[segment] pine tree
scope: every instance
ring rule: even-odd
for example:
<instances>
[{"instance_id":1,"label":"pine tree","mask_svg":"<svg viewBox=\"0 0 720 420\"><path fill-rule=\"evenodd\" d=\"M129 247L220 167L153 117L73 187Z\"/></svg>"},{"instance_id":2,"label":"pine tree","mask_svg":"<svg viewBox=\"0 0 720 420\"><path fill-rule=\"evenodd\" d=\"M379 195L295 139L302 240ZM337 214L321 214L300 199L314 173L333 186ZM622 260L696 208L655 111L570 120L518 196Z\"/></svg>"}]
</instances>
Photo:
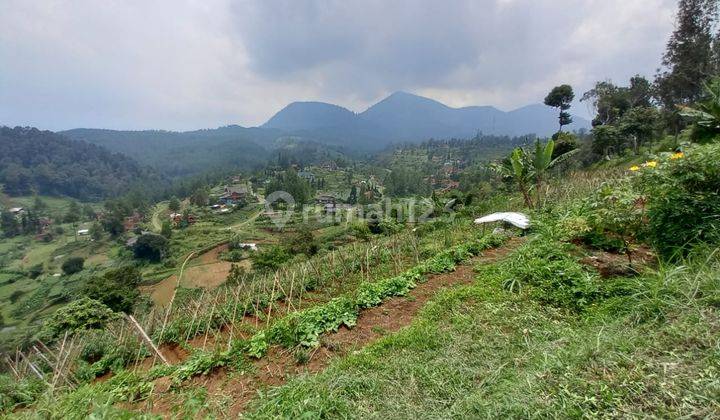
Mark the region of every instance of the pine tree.
<instances>
[{"instance_id":1,"label":"pine tree","mask_svg":"<svg viewBox=\"0 0 720 420\"><path fill-rule=\"evenodd\" d=\"M718 0L680 0L676 21L676 28L669 40L662 62L664 69L656 75L655 86L655 92L656 98L665 109L668 125L677 132L682 126L682 122L677 115L676 105L687 105L698 100L702 94L704 82L717 71L717 57L714 57L713 46L715 39L712 32L714 25L717 20Z\"/></svg>"}]
</instances>

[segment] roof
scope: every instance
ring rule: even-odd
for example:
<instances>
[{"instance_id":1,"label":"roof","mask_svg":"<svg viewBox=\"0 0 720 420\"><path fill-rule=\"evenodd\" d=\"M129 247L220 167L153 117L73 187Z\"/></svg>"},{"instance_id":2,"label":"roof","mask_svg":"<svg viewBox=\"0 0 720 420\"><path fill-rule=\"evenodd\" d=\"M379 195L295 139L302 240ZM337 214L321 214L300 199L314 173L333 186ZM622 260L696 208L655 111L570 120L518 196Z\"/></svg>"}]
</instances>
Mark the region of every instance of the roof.
<instances>
[{"instance_id":1,"label":"roof","mask_svg":"<svg viewBox=\"0 0 720 420\"><path fill-rule=\"evenodd\" d=\"M226 186L225 191L230 194L234 193L241 194L247 194L249 191L246 185L239 185L237 186Z\"/></svg>"},{"instance_id":2,"label":"roof","mask_svg":"<svg viewBox=\"0 0 720 420\"><path fill-rule=\"evenodd\" d=\"M497 213L493 213L474 220L474 224L481 224L494 222L501 221L511 224L521 229L525 229L529 228L530 224L530 220L528 216L522 213L512 212L501 212Z\"/></svg>"},{"instance_id":3,"label":"roof","mask_svg":"<svg viewBox=\"0 0 720 420\"><path fill-rule=\"evenodd\" d=\"M9 209L9 212L13 213L17 213L22 211L24 210L23 207L14 207Z\"/></svg>"}]
</instances>

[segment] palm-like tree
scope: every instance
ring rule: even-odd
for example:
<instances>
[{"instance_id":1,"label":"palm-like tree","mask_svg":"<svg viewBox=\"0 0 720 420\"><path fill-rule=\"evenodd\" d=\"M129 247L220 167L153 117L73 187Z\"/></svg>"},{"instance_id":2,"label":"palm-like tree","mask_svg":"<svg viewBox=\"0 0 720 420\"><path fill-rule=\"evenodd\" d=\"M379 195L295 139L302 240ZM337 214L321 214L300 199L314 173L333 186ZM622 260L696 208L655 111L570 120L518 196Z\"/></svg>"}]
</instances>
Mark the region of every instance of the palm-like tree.
<instances>
[{"instance_id":1,"label":"palm-like tree","mask_svg":"<svg viewBox=\"0 0 720 420\"><path fill-rule=\"evenodd\" d=\"M552 159L555 143L552 139L543 145L539 140L536 140L532 154L525 149L519 147L514 149L510 157L500 164L493 165L493 169L504 177L511 178L516 184L524 199L526 206L532 209L541 206L541 198L542 186L550 169L551 169L567 159L574 154L576 150L569 151ZM534 182L535 202L533 202L531 191Z\"/></svg>"},{"instance_id":2,"label":"palm-like tree","mask_svg":"<svg viewBox=\"0 0 720 420\"><path fill-rule=\"evenodd\" d=\"M695 126L693 132L693 136L698 140L708 140L713 138L720 134L720 78L717 78L705 85L706 95L706 99L697 103L692 107L677 105L680 111L679 114L692 120Z\"/></svg>"}]
</instances>

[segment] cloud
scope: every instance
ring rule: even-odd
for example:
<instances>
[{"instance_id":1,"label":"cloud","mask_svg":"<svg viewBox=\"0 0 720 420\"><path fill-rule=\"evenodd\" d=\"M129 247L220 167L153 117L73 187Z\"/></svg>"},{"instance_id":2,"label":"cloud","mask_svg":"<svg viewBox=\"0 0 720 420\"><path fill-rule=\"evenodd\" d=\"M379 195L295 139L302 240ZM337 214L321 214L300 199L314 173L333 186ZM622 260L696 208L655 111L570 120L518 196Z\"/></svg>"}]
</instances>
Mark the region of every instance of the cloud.
<instances>
[{"instance_id":1,"label":"cloud","mask_svg":"<svg viewBox=\"0 0 720 420\"><path fill-rule=\"evenodd\" d=\"M598 80L611 79L621 82L638 73L652 76L672 27L675 4L673 0L485 0L346 1L282 0L273 1L189 0L162 0L150 2L134 0L4 0L0 7L0 124L28 124L51 129L78 127L190 129L236 123L247 125L261 124L283 105L295 100L321 100L340 104L358 112L394 90L405 90L430 96L454 106L489 104L508 109L540 101L550 86L570 82L579 94Z\"/></svg>"}]
</instances>

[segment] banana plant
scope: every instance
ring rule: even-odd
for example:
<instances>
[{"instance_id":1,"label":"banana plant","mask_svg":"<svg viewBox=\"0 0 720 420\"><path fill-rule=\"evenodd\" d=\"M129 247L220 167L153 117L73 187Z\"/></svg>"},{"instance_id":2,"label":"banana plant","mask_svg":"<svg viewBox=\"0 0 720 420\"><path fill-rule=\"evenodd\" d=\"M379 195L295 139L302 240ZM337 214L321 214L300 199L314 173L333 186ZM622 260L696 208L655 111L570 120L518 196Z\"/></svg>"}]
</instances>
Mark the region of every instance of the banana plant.
<instances>
[{"instance_id":1,"label":"banana plant","mask_svg":"<svg viewBox=\"0 0 720 420\"><path fill-rule=\"evenodd\" d=\"M530 208L534 207L530 191L532 178L530 161L527 152L523 149L518 147L514 149L509 158L500 163L492 165L491 168L502 177L512 179L523 196L526 206Z\"/></svg>"},{"instance_id":2,"label":"banana plant","mask_svg":"<svg viewBox=\"0 0 720 420\"><path fill-rule=\"evenodd\" d=\"M678 105L680 115L692 120L695 125L692 135L698 140L706 140L715 138L720 132L720 77L705 85L706 99L699 102L693 107Z\"/></svg>"},{"instance_id":3,"label":"banana plant","mask_svg":"<svg viewBox=\"0 0 720 420\"><path fill-rule=\"evenodd\" d=\"M547 143L543 144L536 140L534 149L531 153L522 148L518 148L514 149L509 158L499 164L492 165L492 168L503 177L512 179L518 188L522 195L526 206L531 209L542 206L542 188L547 176L548 171L574 154L576 150L571 151L558 156L553 159L553 155L555 144L553 140L549 140ZM533 187L535 190L535 200L533 200L532 193Z\"/></svg>"}]
</instances>

